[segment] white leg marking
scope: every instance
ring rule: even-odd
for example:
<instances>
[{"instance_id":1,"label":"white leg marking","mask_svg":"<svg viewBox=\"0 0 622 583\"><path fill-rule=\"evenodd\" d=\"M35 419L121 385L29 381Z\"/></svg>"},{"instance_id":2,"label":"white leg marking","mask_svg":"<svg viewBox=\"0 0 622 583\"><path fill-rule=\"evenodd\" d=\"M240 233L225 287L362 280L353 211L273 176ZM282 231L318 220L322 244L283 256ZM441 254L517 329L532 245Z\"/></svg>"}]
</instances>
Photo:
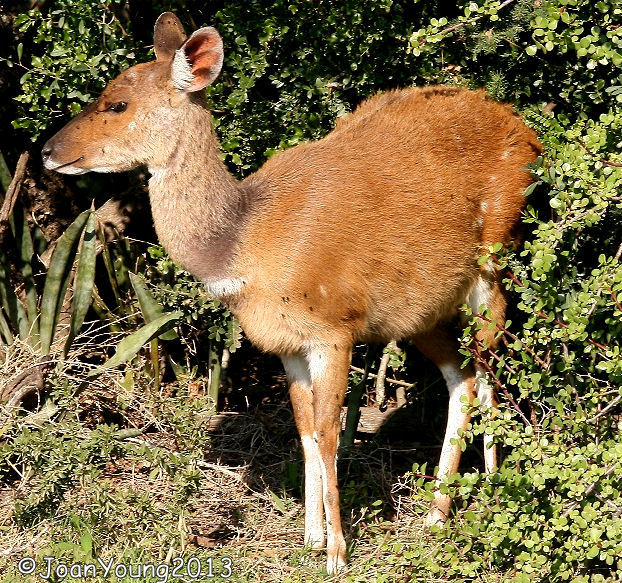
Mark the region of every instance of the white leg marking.
<instances>
[{"instance_id":1,"label":"white leg marking","mask_svg":"<svg viewBox=\"0 0 622 583\"><path fill-rule=\"evenodd\" d=\"M492 294L491 284L480 276L477 280L467 295L466 302L473 312L480 313L489 307Z\"/></svg>"},{"instance_id":2,"label":"white leg marking","mask_svg":"<svg viewBox=\"0 0 622 583\"><path fill-rule=\"evenodd\" d=\"M325 538L322 512L323 502L323 481L322 462L317 445L313 438L309 435L301 436L305 462L305 529L304 544L314 549L320 549L324 547Z\"/></svg>"},{"instance_id":3,"label":"white leg marking","mask_svg":"<svg viewBox=\"0 0 622 583\"><path fill-rule=\"evenodd\" d=\"M476 380L477 396L481 403L483 407L488 408L493 407L493 391L491 386L488 382L483 371L477 367L475 377L476 375Z\"/></svg>"},{"instance_id":4,"label":"white leg marking","mask_svg":"<svg viewBox=\"0 0 622 583\"><path fill-rule=\"evenodd\" d=\"M451 444L451 440L459 437L458 430L463 428L466 415L462 410L467 404L463 403L461 398L469 395L469 384L462 372L458 367L452 364L447 364L440 367L441 372L446 382L449 394L449 402L447 426L439 464L438 478L441 478L448 474L454 462L457 452L459 456L461 452L458 447ZM453 451L458 448L458 452Z\"/></svg>"},{"instance_id":5,"label":"white leg marking","mask_svg":"<svg viewBox=\"0 0 622 583\"><path fill-rule=\"evenodd\" d=\"M477 396L484 408L490 408L494 406L493 389L488 382L483 371L478 368L476 370L476 384ZM497 468L497 446L493 444L493 437L485 432L483 437L484 445L484 451L485 469L488 474Z\"/></svg>"},{"instance_id":6,"label":"white leg marking","mask_svg":"<svg viewBox=\"0 0 622 583\"><path fill-rule=\"evenodd\" d=\"M327 469L320 455L319 459L324 487L324 506L326 518L327 534L327 548L329 552L327 559L327 573L334 574L346 566L346 562L341 557L338 551L331 557L330 550L338 550L339 546L345 545L342 533L338 538L334 528L334 518L331 513L326 496L328 479L327 474ZM336 472L337 457L335 455L335 470ZM338 544L337 538L340 539Z\"/></svg>"},{"instance_id":7,"label":"white leg marking","mask_svg":"<svg viewBox=\"0 0 622 583\"><path fill-rule=\"evenodd\" d=\"M451 443L452 439L459 439L458 430L463 429L468 414L462 411L467 404L462 402L462 396L469 396L469 384L460 368L453 364L446 364L439 367L447 385L449 396L448 418L445 435L441 452L437 477L437 484L456 470L461 453L460 445ZM425 525L430 526L444 523L448 517L445 513L445 509L449 506L450 500L448 496L440 493L437 489L435 496L435 503L426 517Z\"/></svg>"},{"instance_id":8,"label":"white leg marking","mask_svg":"<svg viewBox=\"0 0 622 583\"><path fill-rule=\"evenodd\" d=\"M310 375L311 381L316 380L322 377L326 369L326 364L327 360L325 355L322 351L314 349L310 349L307 356L308 368Z\"/></svg>"},{"instance_id":9,"label":"white leg marking","mask_svg":"<svg viewBox=\"0 0 622 583\"><path fill-rule=\"evenodd\" d=\"M334 574L347 565L344 559L345 553L345 541L340 526L340 518L338 505L336 510L337 516L333 515L328 498L328 488L329 482L327 464L332 460L322 458L317 432L313 432L313 440L317 450L317 455L321 473L323 488L323 499L327 536L327 573ZM310 347L307 353L307 361L311 380L316 382L324 376L327 365L327 358L323 350ZM337 457L336 452L332 462L334 469L335 481L337 474Z\"/></svg>"},{"instance_id":10,"label":"white leg marking","mask_svg":"<svg viewBox=\"0 0 622 583\"><path fill-rule=\"evenodd\" d=\"M324 547L325 538L323 520L323 487L321 467L321 460L314 435L301 435L301 440L304 456L305 480L304 496L305 508L305 533L304 538L305 544L314 549L319 549ZM283 356L281 359L290 382L295 381L299 383L311 393L312 389L311 378L307 359L301 356Z\"/></svg>"},{"instance_id":11,"label":"white leg marking","mask_svg":"<svg viewBox=\"0 0 622 583\"><path fill-rule=\"evenodd\" d=\"M281 359L289 382L297 381L306 386L311 390L311 378L307 361L304 357L296 355L289 355L287 356L282 356Z\"/></svg>"}]
</instances>

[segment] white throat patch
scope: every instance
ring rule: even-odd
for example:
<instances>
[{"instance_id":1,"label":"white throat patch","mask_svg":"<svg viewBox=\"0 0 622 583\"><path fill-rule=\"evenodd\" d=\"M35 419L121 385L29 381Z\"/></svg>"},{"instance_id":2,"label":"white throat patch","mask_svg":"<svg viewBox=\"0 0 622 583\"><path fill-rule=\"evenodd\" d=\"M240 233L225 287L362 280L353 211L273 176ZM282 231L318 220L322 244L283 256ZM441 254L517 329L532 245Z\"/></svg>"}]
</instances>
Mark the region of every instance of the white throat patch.
<instances>
[{"instance_id":1,"label":"white throat patch","mask_svg":"<svg viewBox=\"0 0 622 583\"><path fill-rule=\"evenodd\" d=\"M240 292L246 283L246 281L240 278L225 278L221 279L203 281L208 293L218 298L234 295Z\"/></svg>"}]
</instances>

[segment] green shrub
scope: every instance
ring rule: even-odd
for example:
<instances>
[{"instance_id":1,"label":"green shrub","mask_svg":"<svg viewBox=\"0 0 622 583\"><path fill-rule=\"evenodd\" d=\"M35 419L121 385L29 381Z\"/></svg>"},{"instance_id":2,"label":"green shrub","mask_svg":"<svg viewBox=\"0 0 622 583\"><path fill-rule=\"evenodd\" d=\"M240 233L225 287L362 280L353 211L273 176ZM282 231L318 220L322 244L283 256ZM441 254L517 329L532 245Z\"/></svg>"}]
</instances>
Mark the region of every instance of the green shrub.
<instances>
[{"instance_id":1,"label":"green shrub","mask_svg":"<svg viewBox=\"0 0 622 583\"><path fill-rule=\"evenodd\" d=\"M26 131L34 141L55 119L79 112L83 106L100 93L110 79L131 64L135 58L131 37L127 34L115 12L115 3L100 0L92 2L70 0L56 3L47 13L36 8L19 15L14 22L20 33L31 36L30 51L24 54L24 42L17 44L15 58L9 64L25 70L20 79L22 91L16 98L19 103L18 113L20 117L13 122L14 128Z\"/></svg>"}]
</instances>

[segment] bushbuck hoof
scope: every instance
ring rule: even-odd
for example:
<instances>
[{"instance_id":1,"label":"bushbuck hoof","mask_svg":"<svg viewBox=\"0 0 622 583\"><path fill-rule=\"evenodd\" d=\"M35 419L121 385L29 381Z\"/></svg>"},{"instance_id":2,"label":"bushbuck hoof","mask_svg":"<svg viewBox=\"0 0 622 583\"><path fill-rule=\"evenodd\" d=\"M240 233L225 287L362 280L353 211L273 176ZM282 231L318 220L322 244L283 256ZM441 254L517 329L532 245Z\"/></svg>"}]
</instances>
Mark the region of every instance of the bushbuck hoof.
<instances>
[{"instance_id":1,"label":"bushbuck hoof","mask_svg":"<svg viewBox=\"0 0 622 583\"><path fill-rule=\"evenodd\" d=\"M329 544L327 548L327 562L326 569L328 574L332 575L336 574L345 568L347 564L346 555L346 546L345 541L342 536L340 540L336 540L333 544Z\"/></svg>"}]
</instances>

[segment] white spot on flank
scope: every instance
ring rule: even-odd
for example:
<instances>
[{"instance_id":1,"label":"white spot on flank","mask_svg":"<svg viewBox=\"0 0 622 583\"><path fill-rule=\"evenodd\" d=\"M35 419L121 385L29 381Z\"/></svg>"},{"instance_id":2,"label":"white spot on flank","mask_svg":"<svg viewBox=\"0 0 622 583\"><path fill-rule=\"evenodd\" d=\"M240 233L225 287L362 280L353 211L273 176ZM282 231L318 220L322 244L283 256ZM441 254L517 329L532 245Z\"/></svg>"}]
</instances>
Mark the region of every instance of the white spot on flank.
<instances>
[{"instance_id":1,"label":"white spot on flank","mask_svg":"<svg viewBox=\"0 0 622 583\"><path fill-rule=\"evenodd\" d=\"M204 284L208 292L215 297L220 298L234 295L240 292L246 283L245 281L240 278L224 278L222 279L205 281Z\"/></svg>"},{"instance_id":2,"label":"white spot on flank","mask_svg":"<svg viewBox=\"0 0 622 583\"><path fill-rule=\"evenodd\" d=\"M128 128L129 131L133 131L136 129L137 125L135 121L133 121L129 123Z\"/></svg>"},{"instance_id":3,"label":"white spot on flank","mask_svg":"<svg viewBox=\"0 0 622 583\"><path fill-rule=\"evenodd\" d=\"M327 292L325 287L322 285L320 285L319 288L320 294L324 297L328 296L327 295Z\"/></svg>"},{"instance_id":4,"label":"white spot on flank","mask_svg":"<svg viewBox=\"0 0 622 583\"><path fill-rule=\"evenodd\" d=\"M194 80L194 76L192 72L191 65L187 58L184 50L181 48L175 52L175 56L172 63L171 72L171 77L174 87L182 91L187 90Z\"/></svg>"},{"instance_id":5,"label":"white spot on flank","mask_svg":"<svg viewBox=\"0 0 622 583\"><path fill-rule=\"evenodd\" d=\"M481 202L480 207L483 212L486 212L488 208L488 203L486 201L482 201L484 202Z\"/></svg>"},{"instance_id":6,"label":"white spot on flank","mask_svg":"<svg viewBox=\"0 0 622 583\"><path fill-rule=\"evenodd\" d=\"M502 154L502 159L506 159L509 158L510 154L510 150L506 151Z\"/></svg>"}]
</instances>

